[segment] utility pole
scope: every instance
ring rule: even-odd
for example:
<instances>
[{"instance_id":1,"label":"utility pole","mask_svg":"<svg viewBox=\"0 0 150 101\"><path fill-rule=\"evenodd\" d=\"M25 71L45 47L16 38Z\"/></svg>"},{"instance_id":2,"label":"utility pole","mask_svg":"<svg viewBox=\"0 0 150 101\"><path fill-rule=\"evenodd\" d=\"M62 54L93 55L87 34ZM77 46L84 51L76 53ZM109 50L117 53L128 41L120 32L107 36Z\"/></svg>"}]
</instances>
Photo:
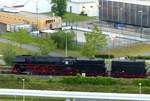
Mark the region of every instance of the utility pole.
<instances>
[{"instance_id":1,"label":"utility pole","mask_svg":"<svg viewBox=\"0 0 150 101\"><path fill-rule=\"evenodd\" d=\"M65 55L67 58L68 54L68 44L67 40L68 42L67 33L66 31L65 35L66 39L65 37Z\"/></svg>"},{"instance_id":2,"label":"utility pole","mask_svg":"<svg viewBox=\"0 0 150 101\"><path fill-rule=\"evenodd\" d=\"M25 79L22 79L22 87L23 91L25 87L24 83ZM23 101L25 101L25 96L23 94Z\"/></svg>"},{"instance_id":3,"label":"utility pole","mask_svg":"<svg viewBox=\"0 0 150 101\"><path fill-rule=\"evenodd\" d=\"M38 0L36 0L36 8L37 20L37 30L39 29L38 25L39 27L38 22L38 15L39 17L38 12Z\"/></svg>"}]
</instances>

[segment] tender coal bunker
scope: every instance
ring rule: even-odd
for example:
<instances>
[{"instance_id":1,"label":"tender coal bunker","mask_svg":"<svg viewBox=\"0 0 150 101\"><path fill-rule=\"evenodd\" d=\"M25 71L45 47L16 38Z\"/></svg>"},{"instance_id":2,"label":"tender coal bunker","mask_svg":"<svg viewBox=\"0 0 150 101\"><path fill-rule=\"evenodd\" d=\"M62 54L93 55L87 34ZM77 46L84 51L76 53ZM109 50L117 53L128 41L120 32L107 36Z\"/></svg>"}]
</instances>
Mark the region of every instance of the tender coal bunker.
<instances>
[{"instance_id":1,"label":"tender coal bunker","mask_svg":"<svg viewBox=\"0 0 150 101\"><path fill-rule=\"evenodd\" d=\"M117 61L112 61L112 65L111 68L112 66L111 71L112 75L117 76L120 74L120 77L122 75L126 76L125 75L129 76L130 75L134 75L132 76L136 75L140 75L138 76L143 75L147 74L146 73L146 68L145 70L146 64L145 66L145 61L141 61L129 60L115 60Z\"/></svg>"}]
</instances>

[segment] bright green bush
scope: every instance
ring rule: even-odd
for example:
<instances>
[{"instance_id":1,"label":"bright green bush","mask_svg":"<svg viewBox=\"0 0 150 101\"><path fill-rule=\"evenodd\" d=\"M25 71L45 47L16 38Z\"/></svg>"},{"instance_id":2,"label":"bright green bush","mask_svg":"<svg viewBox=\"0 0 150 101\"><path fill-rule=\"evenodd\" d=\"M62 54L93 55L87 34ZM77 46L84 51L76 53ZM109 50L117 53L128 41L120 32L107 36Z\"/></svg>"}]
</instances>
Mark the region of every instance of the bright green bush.
<instances>
[{"instance_id":1,"label":"bright green bush","mask_svg":"<svg viewBox=\"0 0 150 101\"><path fill-rule=\"evenodd\" d=\"M133 84L138 86L140 82L142 85L143 86L150 86L150 80L148 79L134 79L133 82Z\"/></svg>"},{"instance_id":2,"label":"bright green bush","mask_svg":"<svg viewBox=\"0 0 150 101\"><path fill-rule=\"evenodd\" d=\"M73 77L64 77L61 81L62 83L71 84L85 84L100 85L111 85L116 84L116 83L115 79L114 79L107 77L86 77L77 76Z\"/></svg>"}]
</instances>

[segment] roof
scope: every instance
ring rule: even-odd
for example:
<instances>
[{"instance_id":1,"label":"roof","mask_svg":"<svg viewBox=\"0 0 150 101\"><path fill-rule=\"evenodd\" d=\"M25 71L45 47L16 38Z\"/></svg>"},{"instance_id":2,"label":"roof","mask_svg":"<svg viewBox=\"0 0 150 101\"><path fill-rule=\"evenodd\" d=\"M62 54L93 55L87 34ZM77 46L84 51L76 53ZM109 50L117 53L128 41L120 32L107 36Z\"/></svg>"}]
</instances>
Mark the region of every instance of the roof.
<instances>
[{"instance_id":1,"label":"roof","mask_svg":"<svg viewBox=\"0 0 150 101\"><path fill-rule=\"evenodd\" d=\"M69 2L81 4L82 2L82 4L87 3L94 3L99 0L69 0Z\"/></svg>"},{"instance_id":2,"label":"roof","mask_svg":"<svg viewBox=\"0 0 150 101\"><path fill-rule=\"evenodd\" d=\"M134 4L141 5L150 6L150 0L106 0L109 1L120 2Z\"/></svg>"},{"instance_id":3,"label":"roof","mask_svg":"<svg viewBox=\"0 0 150 101\"><path fill-rule=\"evenodd\" d=\"M38 19L47 19L52 18L54 17L50 16L39 14L32 13L28 12L24 12L12 13L0 11L0 13L6 13L17 16L22 16L28 18L33 18L33 19L38 17ZM56 18L56 17L55 16L55 18Z\"/></svg>"},{"instance_id":4,"label":"roof","mask_svg":"<svg viewBox=\"0 0 150 101\"><path fill-rule=\"evenodd\" d=\"M27 2L25 1L30 1L28 0L0 0L0 5L7 6L7 7L11 7L16 6L23 5Z\"/></svg>"}]
</instances>

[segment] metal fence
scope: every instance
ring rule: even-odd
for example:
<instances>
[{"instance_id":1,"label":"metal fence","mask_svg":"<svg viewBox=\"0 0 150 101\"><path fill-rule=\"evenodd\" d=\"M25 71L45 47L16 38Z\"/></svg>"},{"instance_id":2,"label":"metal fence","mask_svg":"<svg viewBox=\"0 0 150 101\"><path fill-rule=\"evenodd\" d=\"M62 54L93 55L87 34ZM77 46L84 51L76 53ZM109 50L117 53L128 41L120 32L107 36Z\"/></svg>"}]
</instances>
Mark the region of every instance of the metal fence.
<instances>
[{"instance_id":1,"label":"metal fence","mask_svg":"<svg viewBox=\"0 0 150 101\"><path fill-rule=\"evenodd\" d=\"M99 0L99 12L100 10L99 15L101 16L99 16L101 20L106 21L118 23L121 23L133 25L144 27L150 27L150 6L141 4L131 3L124 2L125 0L120 1L106 0Z\"/></svg>"}]
</instances>

